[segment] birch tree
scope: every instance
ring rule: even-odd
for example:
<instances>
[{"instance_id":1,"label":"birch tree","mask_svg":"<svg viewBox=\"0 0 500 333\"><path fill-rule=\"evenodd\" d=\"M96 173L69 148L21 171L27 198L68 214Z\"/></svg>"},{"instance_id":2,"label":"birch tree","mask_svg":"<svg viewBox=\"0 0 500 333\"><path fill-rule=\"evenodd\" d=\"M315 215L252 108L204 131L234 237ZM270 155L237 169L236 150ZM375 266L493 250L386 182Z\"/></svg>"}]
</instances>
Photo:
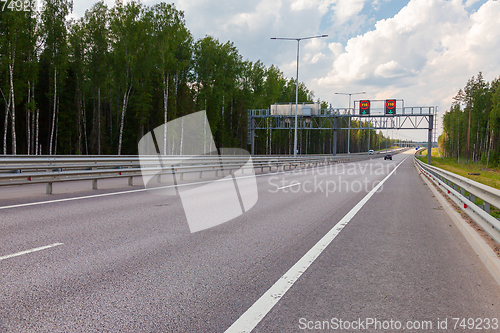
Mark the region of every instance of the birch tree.
<instances>
[{"instance_id":1,"label":"birch tree","mask_svg":"<svg viewBox=\"0 0 500 333\"><path fill-rule=\"evenodd\" d=\"M191 56L191 51L192 37L185 25L184 17L183 13L175 9L174 5L161 3L152 7L147 15L151 24L151 33L152 41L155 46L154 51L154 59L162 79L163 101L163 119L164 123L168 123L168 110L169 88L171 73L174 72L174 76L175 92L177 89L179 71L183 71L188 67ZM167 155L167 147L166 142L167 138L166 125L164 128L164 149L163 154Z\"/></svg>"},{"instance_id":2,"label":"birch tree","mask_svg":"<svg viewBox=\"0 0 500 333\"><path fill-rule=\"evenodd\" d=\"M144 49L145 33L142 18L142 4L136 1L132 1L123 6L122 0L117 0L115 7L111 10L110 29L112 44L112 59L115 84L118 93L121 97L118 145L118 155L121 155L122 147L125 116L132 90L133 89L137 74L138 63L141 59Z\"/></svg>"},{"instance_id":3,"label":"birch tree","mask_svg":"<svg viewBox=\"0 0 500 333\"><path fill-rule=\"evenodd\" d=\"M41 17L41 29L43 36L46 55L51 63L51 77L52 81L51 94L52 98L51 102L52 109L51 126L49 144L49 155L52 155L54 151L54 141L58 107L58 84L64 76L64 72L67 61L67 31L66 18L72 10L73 4L72 0L46 0Z\"/></svg>"},{"instance_id":4,"label":"birch tree","mask_svg":"<svg viewBox=\"0 0 500 333\"><path fill-rule=\"evenodd\" d=\"M91 134L91 140L97 147L97 154L101 154L102 146L102 102L101 98L102 94L102 86L106 84L107 80L108 66L109 30L109 15L108 8L103 1L99 1L92 6L90 10L86 11L84 18L86 32L87 60L88 74L92 97L95 102L93 105L93 122Z\"/></svg>"}]
</instances>

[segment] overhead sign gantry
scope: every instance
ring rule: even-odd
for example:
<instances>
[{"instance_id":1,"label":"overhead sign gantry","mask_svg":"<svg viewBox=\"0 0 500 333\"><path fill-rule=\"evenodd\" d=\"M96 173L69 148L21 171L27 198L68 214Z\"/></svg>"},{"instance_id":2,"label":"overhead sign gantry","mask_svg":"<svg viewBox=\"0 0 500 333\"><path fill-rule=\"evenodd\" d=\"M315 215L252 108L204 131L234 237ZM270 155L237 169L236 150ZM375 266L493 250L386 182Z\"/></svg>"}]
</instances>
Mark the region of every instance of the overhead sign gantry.
<instances>
[{"instance_id":1,"label":"overhead sign gantry","mask_svg":"<svg viewBox=\"0 0 500 333\"><path fill-rule=\"evenodd\" d=\"M299 110L297 118L297 128L311 130L333 130L333 141L332 154L336 156L337 131L355 129L388 130L424 129L428 130L428 146L429 152L432 147L433 132L438 108L433 106L417 107L408 107L404 105L404 100L396 99L388 99L384 100L363 100L354 102L354 108L336 108L320 109L318 104L309 104L303 103L299 104ZM255 131L262 129L293 129L295 124L295 105L290 104L272 105L270 109L249 110L248 117L248 142L251 146L251 153L254 154L255 140ZM350 127L350 119L359 119L357 127ZM431 154L428 154L428 164L430 164Z\"/></svg>"}]
</instances>

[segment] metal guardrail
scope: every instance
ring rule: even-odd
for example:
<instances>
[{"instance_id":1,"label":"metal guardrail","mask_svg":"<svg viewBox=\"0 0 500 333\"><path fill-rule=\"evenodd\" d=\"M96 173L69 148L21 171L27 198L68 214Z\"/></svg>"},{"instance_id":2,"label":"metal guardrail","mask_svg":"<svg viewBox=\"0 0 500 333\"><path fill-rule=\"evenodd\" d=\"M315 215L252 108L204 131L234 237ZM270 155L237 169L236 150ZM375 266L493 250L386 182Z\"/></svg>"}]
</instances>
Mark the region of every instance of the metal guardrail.
<instances>
[{"instance_id":1,"label":"metal guardrail","mask_svg":"<svg viewBox=\"0 0 500 333\"><path fill-rule=\"evenodd\" d=\"M422 162L415 157L414 162L417 167L424 175L441 189L479 225L500 245L500 221L490 214L491 205L500 209L500 190L494 188L439 168L427 164ZM475 201L476 197L483 201L484 205L476 205Z\"/></svg>"},{"instance_id":2,"label":"metal guardrail","mask_svg":"<svg viewBox=\"0 0 500 333\"><path fill-rule=\"evenodd\" d=\"M215 172L216 176L219 171L231 171L242 168L250 168L258 169L262 172L267 169L270 173L273 169L279 170L333 164L351 162L377 156L366 153L359 154L327 155L314 155L294 157L286 156L253 156L251 165L247 166L248 156L225 155L191 156L71 156L30 156L0 157L0 186L23 185L41 183L47 184L46 193L52 195L52 183L82 180L92 180L92 189L97 189L97 181L101 179L118 178L128 178L128 185L133 186L133 178L145 174L158 176L158 182L164 174L178 174L182 181L184 174L198 172L201 179L204 172ZM392 153L400 152L396 150Z\"/></svg>"}]
</instances>

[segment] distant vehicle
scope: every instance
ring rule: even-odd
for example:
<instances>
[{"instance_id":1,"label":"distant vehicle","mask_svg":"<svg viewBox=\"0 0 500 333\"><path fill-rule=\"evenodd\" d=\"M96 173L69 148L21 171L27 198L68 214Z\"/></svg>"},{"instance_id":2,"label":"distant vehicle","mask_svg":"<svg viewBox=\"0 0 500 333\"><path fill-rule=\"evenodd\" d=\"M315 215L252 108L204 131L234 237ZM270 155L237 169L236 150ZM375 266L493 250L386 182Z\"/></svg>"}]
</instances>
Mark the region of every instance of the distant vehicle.
<instances>
[{"instance_id":1,"label":"distant vehicle","mask_svg":"<svg viewBox=\"0 0 500 333\"><path fill-rule=\"evenodd\" d=\"M369 150L368 154L369 152L369 155L373 155L374 154L374 150Z\"/></svg>"},{"instance_id":2,"label":"distant vehicle","mask_svg":"<svg viewBox=\"0 0 500 333\"><path fill-rule=\"evenodd\" d=\"M392 159L392 154L388 153L384 156L384 160L390 159L391 161Z\"/></svg>"}]
</instances>

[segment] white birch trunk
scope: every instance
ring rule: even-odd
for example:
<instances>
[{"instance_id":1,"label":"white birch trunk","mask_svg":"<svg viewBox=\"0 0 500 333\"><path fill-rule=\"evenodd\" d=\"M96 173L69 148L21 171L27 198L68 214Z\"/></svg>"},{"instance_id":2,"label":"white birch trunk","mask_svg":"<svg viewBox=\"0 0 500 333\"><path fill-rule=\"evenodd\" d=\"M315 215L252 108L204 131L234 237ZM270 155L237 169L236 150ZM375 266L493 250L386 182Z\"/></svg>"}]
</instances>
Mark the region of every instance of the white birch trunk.
<instances>
[{"instance_id":1,"label":"white birch trunk","mask_svg":"<svg viewBox=\"0 0 500 333\"><path fill-rule=\"evenodd\" d=\"M15 126L16 122L15 113L15 106L14 85L13 81L14 67L15 55L15 51L13 52L11 65L10 63L9 65L10 87L10 95L12 100L11 105L11 118L12 150L12 155L16 155L16 131Z\"/></svg>"},{"instance_id":2,"label":"white birch trunk","mask_svg":"<svg viewBox=\"0 0 500 333\"><path fill-rule=\"evenodd\" d=\"M164 99L164 131L163 136L164 134L163 151L163 155L167 155L167 125L166 125L168 121L167 117L168 105L168 93L169 75L167 72L167 77L165 77L165 73L163 71L163 75Z\"/></svg>"},{"instance_id":3,"label":"white birch trunk","mask_svg":"<svg viewBox=\"0 0 500 333\"><path fill-rule=\"evenodd\" d=\"M54 71L54 90L53 111L51 131L49 146L49 155L52 155L53 149L53 145L55 126L56 117L57 101L57 68L55 68Z\"/></svg>"},{"instance_id":4,"label":"white birch trunk","mask_svg":"<svg viewBox=\"0 0 500 333\"><path fill-rule=\"evenodd\" d=\"M4 137L3 154L6 155L7 153L7 139L8 123L8 119L10 108L10 95L9 98L9 102L6 108L4 124Z\"/></svg>"},{"instance_id":5,"label":"white birch trunk","mask_svg":"<svg viewBox=\"0 0 500 333\"><path fill-rule=\"evenodd\" d=\"M11 99L9 94L8 101L5 97L3 90L0 89L0 92L2 92L2 95L4 99L6 106L4 124L4 135L3 154L6 155L7 153L7 141L8 123L8 118L10 111L10 105Z\"/></svg>"},{"instance_id":6,"label":"white birch trunk","mask_svg":"<svg viewBox=\"0 0 500 333\"><path fill-rule=\"evenodd\" d=\"M124 122L125 112L127 107L129 95L132 88L132 86L130 86L128 90L124 93L122 109L120 126L119 135L118 154L119 155L121 155L122 141L123 134Z\"/></svg>"}]
</instances>

